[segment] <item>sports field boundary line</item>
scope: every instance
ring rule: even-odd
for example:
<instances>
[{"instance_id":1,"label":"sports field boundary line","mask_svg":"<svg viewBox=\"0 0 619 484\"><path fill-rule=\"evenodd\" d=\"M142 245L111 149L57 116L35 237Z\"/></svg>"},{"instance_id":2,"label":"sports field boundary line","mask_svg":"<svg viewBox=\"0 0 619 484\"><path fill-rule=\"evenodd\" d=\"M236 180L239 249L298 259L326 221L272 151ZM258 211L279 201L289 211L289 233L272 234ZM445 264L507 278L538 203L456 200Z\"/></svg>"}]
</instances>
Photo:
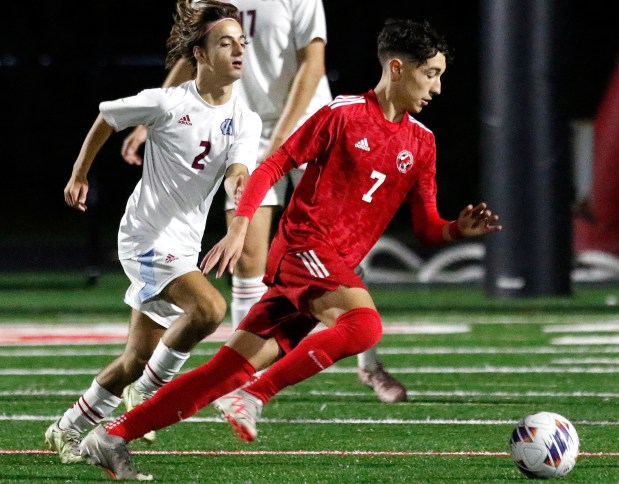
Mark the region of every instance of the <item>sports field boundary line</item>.
<instances>
[{"instance_id":1,"label":"sports field boundary line","mask_svg":"<svg viewBox=\"0 0 619 484\"><path fill-rule=\"evenodd\" d=\"M370 418L363 419L345 418L322 419L318 418L299 418L295 419L279 418L260 418L260 424L300 424L339 425L343 424L350 425L459 425L463 426L472 425L498 426L503 425L515 425L519 419L453 419L433 418L413 419L391 418L382 419ZM53 422L61 416L19 415L5 415L0 415L0 421L44 421ZM194 416L178 422L180 424L208 423L227 424L221 417L198 417ZM598 421L592 420L572 420L573 425L606 426L619 426L619 421L602 420ZM112 421L114 417L107 417L103 422Z\"/></svg>"},{"instance_id":2,"label":"sports field boundary line","mask_svg":"<svg viewBox=\"0 0 619 484\"><path fill-rule=\"evenodd\" d=\"M309 456L313 455L328 456L351 456L355 457L394 456L410 457L421 456L456 457L510 457L511 453L502 451L370 451L304 450L273 451L261 450L250 451L244 450L222 450L212 451L188 450L184 451L174 450L137 450L130 453L134 455L159 456L203 456L207 457L226 456ZM0 455L55 455L56 451L36 449L0 449ZM619 457L619 452L579 452L579 458L600 457Z\"/></svg>"},{"instance_id":3,"label":"sports field boundary line","mask_svg":"<svg viewBox=\"0 0 619 484\"><path fill-rule=\"evenodd\" d=\"M619 374L619 365L611 366L566 366L560 365L554 366L550 365L538 366L503 366L485 365L483 366L474 366L462 367L444 366L392 367L388 370L393 374L568 374ZM47 375L62 376L96 375L101 371L100 368L76 368L72 369L46 368L37 369L29 368L2 368L0 372L0 376L42 376ZM321 371L321 374L356 374L358 370L354 367L343 367L334 365ZM189 367L183 373L191 371L198 367Z\"/></svg>"},{"instance_id":4,"label":"sports field boundary line","mask_svg":"<svg viewBox=\"0 0 619 484\"><path fill-rule=\"evenodd\" d=\"M586 391L560 392L524 391L520 392L496 391L474 391L458 390L450 391L428 390L407 390L408 397L418 397L481 398L564 398L568 397L579 398L619 398L619 392L590 392ZM28 397L43 396L61 396L76 397L84 393L88 388L78 389L50 390L0 390L0 397L13 397L24 396ZM287 397L297 397L301 396L320 397L363 398L370 394L366 391L327 391L311 390L304 392L287 389L280 394Z\"/></svg>"},{"instance_id":5,"label":"sports field boundary line","mask_svg":"<svg viewBox=\"0 0 619 484\"><path fill-rule=\"evenodd\" d=\"M0 322L0 346L43 345L108 344L125 343L128 333L128 323L63 324L25 323L6 324ZM470 325L461 323L431 322L422 322L394 321L383 325L383 334L422 334L435 335L468 333L471 329ZM231 337L234 331L231 324L225 324L218 327L207 339L211 342L225 342ZM324 330L324 326L320 324L313 332Z\"/></svg>"},{"instance_id":6,"label":"sports field boundary line","mask_svg":"<svg viewBox=\"0 0 619 484\"><path fill-rule=\"evenodd\" d=\"M428 355L434 356L439 355L503 355L507 354L514 355L532 355L619 354L619 346L614 345L604 346L579 346L549 346L507 347L492 346L484 347L447 347L443 346L435 347L417 347L380 346L380 355L411 355L415 356ZM84 348L77 349L73 346L89 346L87 345L73 345L69 348L59 347L55 344L53 348L36 345L28 345L0 346L0 358L30 357L71 357L80 358L88 356L115 356L122 350L115 345L99 345L95 348ZM219 342L207 342L200 343L201 347L197 347L190 353L194 357L202 356L209 357L213 356L220 346Z\"/></svg>"}]
</instances>

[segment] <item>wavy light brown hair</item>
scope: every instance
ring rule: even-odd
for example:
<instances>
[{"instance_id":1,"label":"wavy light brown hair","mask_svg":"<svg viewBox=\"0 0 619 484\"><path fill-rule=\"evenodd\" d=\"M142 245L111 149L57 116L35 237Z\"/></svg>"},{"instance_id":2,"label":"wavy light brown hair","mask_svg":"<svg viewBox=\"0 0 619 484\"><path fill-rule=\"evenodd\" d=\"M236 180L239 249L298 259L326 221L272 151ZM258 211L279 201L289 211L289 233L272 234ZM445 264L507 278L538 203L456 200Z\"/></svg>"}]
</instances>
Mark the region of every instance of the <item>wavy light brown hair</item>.
<instances>
[{"instance_id":1,"label":"wavy light brown hair","mask_svg":"<svg viewBox=\"0 0 619 484\"><path fill-rule=\"evenodd\" d=\"M169 70L181 58L188 59L195 71L196 61L193 55L193 46L202 45L206 37L206 31L210 23L226 18L232 18L241 23L239 11L233 4L211 0L205 0L192 2L191 0L178 0L174 17L174 23L166 44L168 49L166 61L166 66Z\"/></svg>"}]
</instances>

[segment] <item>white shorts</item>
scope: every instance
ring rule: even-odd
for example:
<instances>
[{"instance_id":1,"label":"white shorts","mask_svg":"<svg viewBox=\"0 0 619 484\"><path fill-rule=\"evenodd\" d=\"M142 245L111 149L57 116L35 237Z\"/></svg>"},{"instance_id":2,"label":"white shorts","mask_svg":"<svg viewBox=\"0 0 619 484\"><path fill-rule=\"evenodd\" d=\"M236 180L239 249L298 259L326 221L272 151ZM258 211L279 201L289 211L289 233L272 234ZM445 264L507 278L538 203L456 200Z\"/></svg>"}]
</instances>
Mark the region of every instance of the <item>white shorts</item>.
<instances>
[{"instance_id":1,"label":"white shorts","mask_svg":"<svg viewBox=\"0 0 619 484\"><path fill-rule=\"evenodd\" d=\"M134 309L142 313L163 327L168 328L176 318L184 314L183 309L158 297L162 290L173 280L191 271L198 271L198 254L184 257L176 257L166 252L159 252L154 249L140 256L120 260L124 270L131 283L125 294L124 302Z\"/></svg>"},{"instance_id":2,"label":"white shorts","mask_svg":"<svg viewBox=\"0 0 619 484\"><path fill-rule=\"evenodd\" d=\"M293 190L300 180L305 170L305 164L300 167L293 169L285 175L272 187L267 192L260 206L275 206L284 207L286 204L286 197L289 185ZM268 122L263 122L263 128L259 144L259 159L261 159L263 153L269 143L272 132L275 125L275 121ZM226 194L225 211L234 210L236 207L232 199Z\"/></svg>"}]
</instances>

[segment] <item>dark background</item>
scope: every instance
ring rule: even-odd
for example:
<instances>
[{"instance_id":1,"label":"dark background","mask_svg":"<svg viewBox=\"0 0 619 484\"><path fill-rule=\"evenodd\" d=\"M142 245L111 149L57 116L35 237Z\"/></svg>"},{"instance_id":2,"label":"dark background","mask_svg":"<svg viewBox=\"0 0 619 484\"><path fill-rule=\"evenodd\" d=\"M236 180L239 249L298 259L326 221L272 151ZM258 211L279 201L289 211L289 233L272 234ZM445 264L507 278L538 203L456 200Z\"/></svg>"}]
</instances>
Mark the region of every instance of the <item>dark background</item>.
<instances>
[{"instance_id":1,"label":"dark background","mask_svg":"<svg viewBox=\"0 0 619 484\"><path fill-rule=\"evenodd\" d=\"M141 89L160 85L164 78L165 41L171 26L175 0L93 0L88 2L37 0L30 2L4 2L0 8L0 101L2 108L0 146L2 172L0 240L0 270L76 269L92 264L115 268L116 232L127 199L142 172L140 168L126 165L119 155L121 143L128 131L113 135L96 160L91 171L92 200L86 215L70 209L63 202L63 190L82 142L98 112L98 102L134 94ZM417 117L436 133L438 151L439 209L444 217L453 219L464 205L480 199L480 73L485 67L479 62L480 1L458 0L360 2L349 0L324 0L328 26L327 69L333 95L362 92L376 85L380 72L375 53L375 40L385 18L397 15L429 20L455 50L455 60L443 77L443 94ZM568 0L561 2L568 19L563 48L568 67L564 77L570 119L593 118L616 61L619 45L619 16L611 2L599 0ZM220 196L210 212L205 247L222 236L224 226ZM407 215L399 213L389 231L415 247Z\"/></svg>"}]
</instances>

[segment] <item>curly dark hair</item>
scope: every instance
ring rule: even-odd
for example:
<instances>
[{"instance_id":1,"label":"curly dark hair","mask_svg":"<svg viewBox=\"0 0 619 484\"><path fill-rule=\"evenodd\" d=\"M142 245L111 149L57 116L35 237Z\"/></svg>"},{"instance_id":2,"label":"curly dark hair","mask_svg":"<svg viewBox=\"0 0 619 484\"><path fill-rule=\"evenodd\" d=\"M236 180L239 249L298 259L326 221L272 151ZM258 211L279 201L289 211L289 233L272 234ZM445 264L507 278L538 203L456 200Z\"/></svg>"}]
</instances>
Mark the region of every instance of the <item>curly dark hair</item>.
<instances>
[{"instance_id":1,"label":"curly dark hair","mask_svg":"<svg viewBox=\"0 0 619 484\"><path fill-rule=\"evenodd\" d=\"M393 56L406 56L416 63L423 64L438 53L442 53L448 61L452 61L452 53L444 38L435 32L427 21L418 22L408 19L387 19L378 37L377 46L378 57L381 65Z\"/></svg>"},{"instance_id":2,"label":"curly dark hair","mask_svg":"<svg viewBox=\"0 0 619 484\"><path fill-rule=\"evenodd\" d=\"M196 69L196 61L193 55L193 47L202 43L205 38L205 32L208 24L224 18L232 18L241 23L238 8L231 4L212 0L205 0L194 2L190 0L178 0L174 17L174 23L166 44L168 49L166 61L166 66L169 70L181 58L186 58Z\"/></svg>"}]
</instances>

